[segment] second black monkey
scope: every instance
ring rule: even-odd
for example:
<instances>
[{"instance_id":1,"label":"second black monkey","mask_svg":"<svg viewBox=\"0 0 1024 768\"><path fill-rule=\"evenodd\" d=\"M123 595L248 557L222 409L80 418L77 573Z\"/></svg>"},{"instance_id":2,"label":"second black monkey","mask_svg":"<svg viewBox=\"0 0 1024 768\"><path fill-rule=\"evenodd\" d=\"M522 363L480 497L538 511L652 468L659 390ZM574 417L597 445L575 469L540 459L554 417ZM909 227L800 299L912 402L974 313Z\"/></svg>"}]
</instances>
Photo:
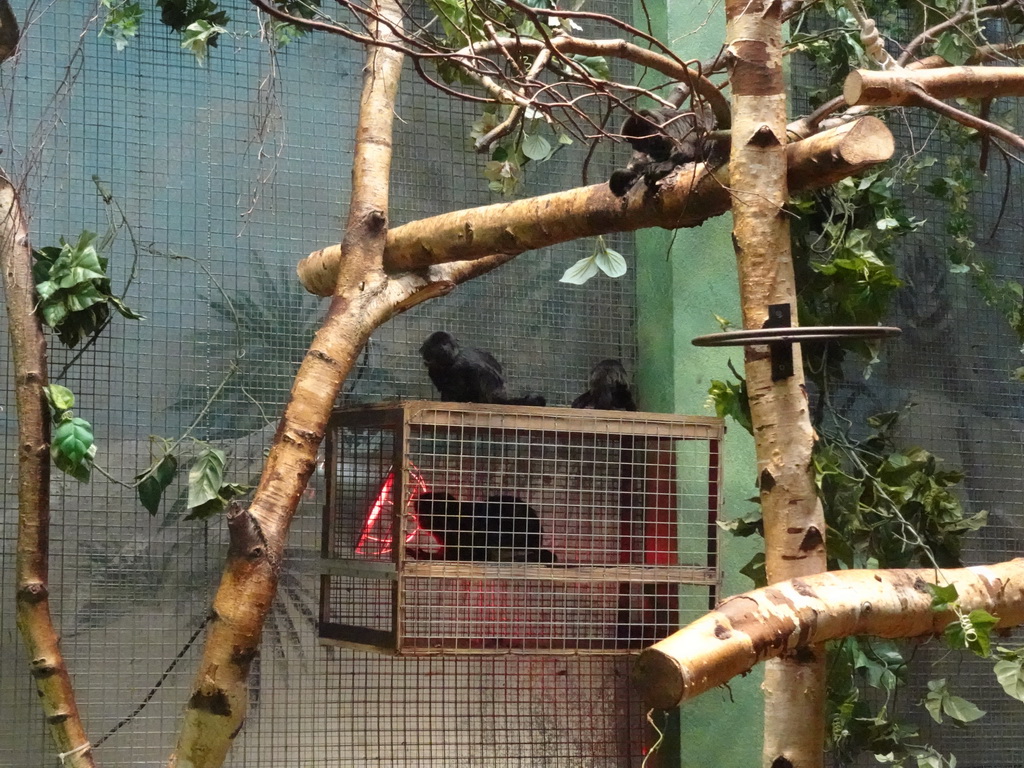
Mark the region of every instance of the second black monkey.
<instances>
[{"instance_id":1,"label":"second black monkey","mask_svg":"<svg viewBox=\"0 0 1024 768\"><path fill-rule=\"evenodd\" d=\"M542 547L542 533L538 514L524 501L512 495L492 495L484 502L463 502L446 492L428 492L415 499L416 514L420 524L444 547L439 559L462 561L523 562L553 563L558 560L551 551Z\"/></svg>"}]
</instances>

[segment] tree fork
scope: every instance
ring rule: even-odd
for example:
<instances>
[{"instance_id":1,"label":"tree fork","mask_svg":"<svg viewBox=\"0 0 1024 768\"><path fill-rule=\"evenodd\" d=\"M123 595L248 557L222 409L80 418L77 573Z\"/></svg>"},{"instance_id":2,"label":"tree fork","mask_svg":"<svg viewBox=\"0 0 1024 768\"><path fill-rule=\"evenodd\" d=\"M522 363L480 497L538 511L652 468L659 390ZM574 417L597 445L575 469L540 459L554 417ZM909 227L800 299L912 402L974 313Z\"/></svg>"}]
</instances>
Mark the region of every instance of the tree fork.
<instances>
[{"instance_id":1,"label":"tree fork","mask_svg":"<svg viewBox=\"0 0 1024 768\"><path fill-rule=\"evenodd\" d=\"M1024 624L1024 558L997 564L960 569L850 570L829 572L784 582L723 600L717 609L645 650L638 659L633 679L651 707L670 709L752 669L759 662L817 646L829 640L861 635L895 639L940 634L956 617L954 610L933 611L930 584L956 585L959 610L965 614L981 608L998 617L1000 630Z\"/></svg>"},{"instance_id":2,"label":"tree fork","mask_svg":"<svg viewBox=\"0 0 1024 768\"><path fill-rule=\"evenodd\" d=\"M496 204L425 218L389 230L383 266L391 274L443 263L500 254L508 256L584 237L656 226L672 229L696 226L729 210L729 168L710 169L703 164L685 165L664 181L657 195L648 194L642 184L623 200L612 195L606 183L505 203ZM880 119L865 117L786 146L789 187L795 191L825 186L890 159L895 148L892 135ZM343 247L336 244L313 253L298 265L299 278L308 291L325 297L333 294Z\"/></svg>"},{"instance_id":3,"label":"tree fork","mask_svg":"<svg viewBox=\"0 0 1024 768\"><path fill-rule=\"evenodd\" d=\"M787 213L786 101L782 61L781 3L776 0L726 0L727 45L732 57L733 124L729 173L732 188L733 238L737 260L744 328L763 327L771 305L787 305L796 319L796 291ZM793 345L793 374L774 381L770 356L759 347L746 347L745 366L757 460L758 481L763 515L767 575L769 583L826 570L825 525L810 466L814 436L809 417L799 345ZM808 645L797 654L782 655L766 666L763 767L785 765L791 768L821 768L823 762L825 670L823 649Z\"/></svg>"}]
</instances>

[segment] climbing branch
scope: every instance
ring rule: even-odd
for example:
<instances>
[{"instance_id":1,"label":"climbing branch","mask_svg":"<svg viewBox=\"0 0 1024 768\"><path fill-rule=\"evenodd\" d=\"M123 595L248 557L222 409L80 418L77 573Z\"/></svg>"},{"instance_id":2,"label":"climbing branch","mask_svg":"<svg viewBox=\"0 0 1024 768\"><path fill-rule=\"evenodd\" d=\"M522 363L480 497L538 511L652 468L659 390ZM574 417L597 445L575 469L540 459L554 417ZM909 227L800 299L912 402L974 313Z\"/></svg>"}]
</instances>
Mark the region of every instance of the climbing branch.
<instances>
[{"instance_id":1,"label":"climbing branch","mask_svg":"<svg viewBox=\"0 0 1024 768\"><path fill-rule=\"evenodd\" d=\"M900 70L885 71L859 70L850 73L844 82L843 95L848 105L887 106L914 105L922 93L937 99L950 99L964 97L983 99L1024 96L1024 68L1012 67L959 66L934 69Z\"/></svg>"},{"instance_id":2,"label":"climbing branch","mask_svg":"<svg viewBox=\"0 0 1024 768\"><path fill-rule=\"evenodd\" d=\"M758 662L793 654L833 639L864 635L888 638L912 638L938 634L957 617L952 609L933 611L930 584L955 585L958 596L957 607L964 615L980 608L998 617L1000 630L1024 624L1024 558L992 565L941 571L931 569L835 571L783 582L724 600L716 609L641 653L634 672L634 681L652 707L671 708L752 669Z\"/></svg>"},{"instance_id":3,"label":"climbing branch","mask_svg":"<svg viewBox=\"0 0 1024 768\"><path fill-rule=\"evenodd\" d=\"M500 254L509 256L583 237L659 226L668 229L696 226L729 210L729 169L696 164L682 167L653 195L639 185L624 199L613 196L605 183L527 199L459 211L416 221L389 231L383 266L391 275L448 262L470 260ZM880 120L870 117L839 126L807 140L786 146L789 187L795 191L827 185L889 159L894 149L892 135ZM300 279L310 293L331 295L343 249L339 244L312 253L297 266Z\"/></svg>"},{"instance_id":4,"label":"climbing branch","mask_svg":"<svg viewBox=\"0 0 1024 768\"><path fill-rule=\"evenodd\" d=\"M989 121L945 103L940 100L964 97L979 99L1024 96L1024 68L992 67L947 67L942 69L911 71L876 71L858 70L851 73L844 83L843 98L850 106L889 106L910 105L929 109L1003 142L1024 153L1024 139L1013 132Z\"/></svg>"}]
</instances>

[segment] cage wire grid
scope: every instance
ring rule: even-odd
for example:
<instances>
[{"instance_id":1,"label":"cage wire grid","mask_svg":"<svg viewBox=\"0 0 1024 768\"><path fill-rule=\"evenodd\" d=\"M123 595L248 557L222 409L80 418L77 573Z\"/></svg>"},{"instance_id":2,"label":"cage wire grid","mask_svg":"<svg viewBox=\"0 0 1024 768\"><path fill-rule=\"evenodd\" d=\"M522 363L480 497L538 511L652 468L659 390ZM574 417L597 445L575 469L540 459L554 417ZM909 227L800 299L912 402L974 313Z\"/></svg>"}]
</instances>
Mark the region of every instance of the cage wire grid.
<instances>
[{"instance_id":1,"label":"cage wire grid","mask_svg":"<svg viewBox=\"0 0 1024 768\"><path fill-rule=\"evenodd\" d=\"M317 325L321 306L293 280L294 261L340 237L363 52L336 39L314 34L272 56L255 35L224 38L201 70L148 14L138 42L119 53L91 27L81 34L91 14L65 4L36 5L17 60L0 72L5 101L5 164L25 188L33 245L44 246L86 230L101 232L121 214L100 199L93 174L107 186L134 231L137 248L122 228L108 253L114 291L132 281L124 300L147 318L138 324L117 318L84 356L51 346L51 377L77 393L76 413L95 425L99 465L126 484L160 452L148 436L177 437L186 429L231 454L230 480L254 483L301 355ZM400 658L320 646L316 636L324 475L318 471L303 499L292 532L286 569L253 673L248 724L228 759L230 765L442 765L456 758L471 764L621 766L639 762L645 728L628 682L628 657ZM184 483L172 485L157 516L146 515L131 491L96 474L88 485L54 476L51 579L54 610L90 737L96 741L144 699L178 653L183 656L143 711L98 750L104 766L160 765L173 744L199 646L184 647L207 613L227 545L222 522L182 522ZM446 328L468 345L488 348L504 363L510 390L543 392L553 404L566 404L583 389L591 364L615 356L633 370L633 271L617 281L599 277L581 288L557 283L562 271L593 248L585 241L526 256L442 300L413 310L378 330L345 390L348 403L434 395L416 350L428 333ZM484 159L463 151L472 108L434 95L407 72L399 100L392 215L394 223L496 200L479 177ZM3 601L0 618L0 766L49 766L52 749L25 666L10 601ZM16 526L14 410L9 388L4 388L4 515L0 538L0 592L12 591ZM578 154L562 152L527 175L530 194L579 184ZM704 600L705 587L683 587L679 599ZM592 182L610 167L606 155L591 163ZM247 5L226 3L233 18L244 18ZM50 99L67 75L66 98ZM7 333L1 358L10 381ZM616 238L611 245L629 256L628 241ZM601 6L628 15L627 4Z\"/></svg>"}]
</instances>

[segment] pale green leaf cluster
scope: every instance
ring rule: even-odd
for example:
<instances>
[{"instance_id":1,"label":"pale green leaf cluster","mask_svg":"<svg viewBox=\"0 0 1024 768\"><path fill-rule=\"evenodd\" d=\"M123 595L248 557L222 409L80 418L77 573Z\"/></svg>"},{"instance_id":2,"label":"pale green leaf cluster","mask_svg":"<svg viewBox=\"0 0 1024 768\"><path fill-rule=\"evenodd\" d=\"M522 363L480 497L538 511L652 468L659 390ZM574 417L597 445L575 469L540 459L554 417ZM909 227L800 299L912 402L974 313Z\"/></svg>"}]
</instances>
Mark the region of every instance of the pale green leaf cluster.
<instances>
[{"instance_id":1,"label":"pale green leaf cluster","mask_svg":"<svg viewBox=\"0 0 1024 768\"><path fill-rule=\"evenodd\" d=\"M559 282L582 285L601 272L612 278L618 278L625 274L628 268L625 260L622 254L607 246L603 237L598 236L596 240L595 250L591 255L580 260L566 270Z\"/></svg>"},{"instance_id":2,"label":"pale green leaf cluster","mask_svg":"<svg viewBox=\"0 0 1024 768\"><path fill-rule=\"evenodd\" d=\"M203 20L199 20L189 25L182 34L181 47L189 51L194 55L199 66L205 66L206 61L211 43L218 36L227 32L226 28Z\"/></svg>"},{"instance_id":3,"label":"pale green leaf cluster","mask_svg":"<svg viewBox=\"0 0 1024 768\"><path fill-rule=\"evenodd\" d=\"M949 691L945 678L928 681L928 692L923 700L924 706L936 723L943 724L943 715L947 716L961 723L969 723L984 716L985 712L972 703L965 699L954 695Z\"/></svg>"},{"instance_id":4,"label":"pale green leaf cluster","mask_svg":"<svg viewBox=\"0 0 1024 768\"><path fill-rule=\"evenodd\" d=\"M138 35L139 27L142 17L142 10L138 2L134 0L101 0L101 6L106 12L99 35L111 37L118 52L124 50L132 39Z\"/></svg>"}]
</instances>

